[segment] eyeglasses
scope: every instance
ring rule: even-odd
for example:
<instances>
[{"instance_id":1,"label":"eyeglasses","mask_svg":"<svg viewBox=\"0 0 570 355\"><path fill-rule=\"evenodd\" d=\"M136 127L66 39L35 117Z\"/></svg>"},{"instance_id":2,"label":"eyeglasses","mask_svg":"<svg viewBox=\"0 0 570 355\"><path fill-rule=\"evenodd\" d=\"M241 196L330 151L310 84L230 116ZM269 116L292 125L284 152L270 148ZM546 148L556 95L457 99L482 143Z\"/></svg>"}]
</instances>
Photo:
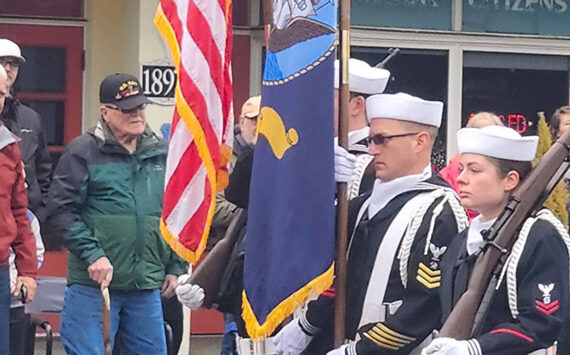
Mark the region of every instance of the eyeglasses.
<instances>
[{"instance_id":1,"label":"eyeglasses","mask_svg":"<svg viewBox=\"0 0 570 355\"><path fill-rule=\"evenodd\" d=\"M140 105L130 109L123 109L113 105L105 105L105 107L106 107L113 110L119 111L124 114L128 114L129 115L137 113L140 111L146 110L145 109L147 105L146 103Z\"/></svg>"},{"instance_id":2,"label":"eyeglasses","mask_svg":"<svg viewBox=\"0 0 570 355\"><path fill-rule=\"evenodd\" d=\"M258 120L259 115L254 116L252 117L248 117L244 115L240 115L240 118L244 119L243 118L251 120L255 122Z\"/></svg>"},{"instance_id":3,"label":"eyeglasses","mask_svg":"<svg viewBox=\"0 0 570 355\"><path fill-rule=\"evenodd\" d=\"M388 136L384 136L380 134L375 135L371 137L366 138L367 145L373 143L377 145L383 145L386 141L387 140L395 138L402 137L417 135L417 134L421 132L417 132L413 133L408 133L393 135Z\"/></svg>"},{"instance_id":4,"label":"eyeglasses","mask_svg":"<svg viewBox=\"0 0 570 355\"><path fill-rule=\"evenodd\" d=\"M22 65L21 64L19 61L12 59L4 58L0 58L0 64L5 67L9 64L12 69L20 69L18 68Z\"/></svg>"}]
</instances>

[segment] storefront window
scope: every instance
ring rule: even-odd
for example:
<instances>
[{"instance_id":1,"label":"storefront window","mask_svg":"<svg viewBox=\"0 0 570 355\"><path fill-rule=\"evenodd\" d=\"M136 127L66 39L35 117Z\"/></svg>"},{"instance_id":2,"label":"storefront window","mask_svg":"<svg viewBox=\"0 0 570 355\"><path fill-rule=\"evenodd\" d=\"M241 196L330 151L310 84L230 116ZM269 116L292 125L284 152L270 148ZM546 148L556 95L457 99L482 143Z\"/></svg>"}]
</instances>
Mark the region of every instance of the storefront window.
<instances>
[{"instance_id":1,"label":"storefront window","mask_svg":"<svg viewBox=\"0 0 570 355\"><path fill-rule=\"evenodd\" d=\"M505 124L525 135L536 134L538 116L538 112L544 112L548 120L556 108L568 104L568 57L558 56L524 55L474 52L465 52L464 57L463 84L462 125L465 126L470 115L482 111L492 111L499 115Z\"/></svg>"},{"instance_id":2,"label":"storefront window","mask_svg":"<svg viewBox=\"0 0 570 355\"><path fill-rule=\"evenodd\" d=\"M26 63L19 75L16 84L16 88L21 91L40 93L61 93L65 92L66 74L66 50L62 47L40 46L21 46L22 53L25 58L31 58Z\"/></svg>"},{"instance_id":3,"label":"storefront window","mask_svg":"<svg viewBox=\"0 0 570 355\"><path fill-rule=\"evenodd\" d=\"M435 145L432 160L434 167L438 170L445 166L446 162L447 121L446 114L448 75L448 53L445 51L401 49L401 54L393 58L385 67L391 72L391 77L385 91L387 93L394 93L403 92L429 100L435 100L444 102L443 119ZM388 52L387 48L352 47L351 52L351 57L361 59L372 65L376 65L384 59Z\"/></svg>"},{"instance_id":4,"label":"storefront window","mask_svg":"<svg viewBox=\"0 0 570 355\"><path fill-rule=\"evenodd\" d=\"M356 26L391 27L421 29L451 30L452 7L450 0L351 0L351 25Z\"/></svg>"},{"instance_id":5,"label":"storefront window","mask_svg":"<svg viewBox=\"0 0 570 355\"><path fill-rule=\"evenodd\" d=\"M463 31L485 32L516 33L544 35L570 36L570 28L568 24L570 17L570 0L496 0L492 1L486 0L463 0Z\"/></svg>"},{"instance_id":6,"label":"storefront window","mask_svg":"<svg viewBox=\"0 0 570 355\"><path fill-rule=\"evenodd\" d=\"M15 1L3 0L5 1L0 0L0 17L22 17L31 18L38 17L43 18L84 19L84 0L19 0Z\"/></svg>"}]
</instances>

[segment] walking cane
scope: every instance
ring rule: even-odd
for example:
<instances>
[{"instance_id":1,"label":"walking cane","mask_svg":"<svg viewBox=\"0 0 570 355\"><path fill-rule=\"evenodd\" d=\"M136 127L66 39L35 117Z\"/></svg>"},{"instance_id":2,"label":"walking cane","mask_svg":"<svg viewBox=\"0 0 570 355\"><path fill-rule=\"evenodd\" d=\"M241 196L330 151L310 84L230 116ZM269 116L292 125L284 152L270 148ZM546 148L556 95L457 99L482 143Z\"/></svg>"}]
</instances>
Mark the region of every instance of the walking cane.
<instances>
[{"instance_id":1,"label":"walking cane","mask_svg":"<svg viewBox=\"0 0 570 355\"><path fill-rule=\"evenodd\" d=\"M107 287L101 289L101 291L103 302L102 312L103 316L103 331L104 351L104 355L112 355L111 341L111 337L110 335L111 331L110 326L110 298L109 291Z\"/></svg>"}]
</instances>

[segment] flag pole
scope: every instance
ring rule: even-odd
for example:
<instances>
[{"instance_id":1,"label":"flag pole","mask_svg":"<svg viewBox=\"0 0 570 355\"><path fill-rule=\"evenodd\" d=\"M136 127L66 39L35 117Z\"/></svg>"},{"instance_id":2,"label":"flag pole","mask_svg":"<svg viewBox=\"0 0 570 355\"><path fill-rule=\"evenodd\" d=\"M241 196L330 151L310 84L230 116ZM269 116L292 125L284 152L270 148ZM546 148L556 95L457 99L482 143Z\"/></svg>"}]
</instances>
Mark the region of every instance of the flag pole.
<instances>
[{"instance_id":1,"label":"flag pole","mask_svg":"<svg viewBox=\"0 0 570 355\"><path fill-rule=\"evenodd\" d=\"M262 0L263 19L264 31L265 40L266 48L269 46L269 40L272 23L273 17L272 0Z\"/></svg>"},{"instance_id":2,"label":"flag pole","mask_svg":"<svg viewBox=\"0 0 570 355\"><path fill-rule=\"evenodd\" d=\"M339 347L344 343L345 337L346 299L346 284L347 244L348 214L347 183L337 183L337 215L336 236L335 285L335 310L334 339L335 347ZM338 141L340 146L346 149L348 148L348 124L349 108L348 63L350 56L350 0L339 0L339 37L340 41L339 46L340 50L339 81L339 118Z\"/></svg>"},{"instance_id":3,"label":"flag pole","mask_svg":"<svg viewBox=\"0 0 570 355\"><path fill-rule=\"evenodd\" d=\"M264 31L264 37L265 41L266 49L269 48L269 44L271 29L273 22L273 15L272 0L262 0L263 21ZM256 342L255 345L257 348L255 353L258 354L265 355L266 353L265 342Z\"/></svg>"}]
</instances>

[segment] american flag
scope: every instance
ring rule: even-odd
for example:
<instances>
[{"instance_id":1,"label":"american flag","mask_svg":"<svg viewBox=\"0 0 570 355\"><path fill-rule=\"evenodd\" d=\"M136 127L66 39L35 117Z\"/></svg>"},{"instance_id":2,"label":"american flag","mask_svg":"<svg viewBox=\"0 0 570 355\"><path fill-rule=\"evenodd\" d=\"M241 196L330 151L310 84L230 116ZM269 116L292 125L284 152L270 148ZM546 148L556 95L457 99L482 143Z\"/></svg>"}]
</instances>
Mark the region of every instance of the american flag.
<instances>
[{"instance_id":1,"label":"american flag","mask_svg":"<svg viewBox=\"0 0 570 355\"><path fill-rule=\"evenodd\" d=\"M215 205L215 193L227 185L227 164L231 157L233 118L231 70L232 30L232 0L161 0L154 21L156 26L169 46L177 72L176 107L172 121L165 180L164 201L160 227L163 237L180 256L192 263L197 262L205 247Z\"/></svg>"}]
</instances>

